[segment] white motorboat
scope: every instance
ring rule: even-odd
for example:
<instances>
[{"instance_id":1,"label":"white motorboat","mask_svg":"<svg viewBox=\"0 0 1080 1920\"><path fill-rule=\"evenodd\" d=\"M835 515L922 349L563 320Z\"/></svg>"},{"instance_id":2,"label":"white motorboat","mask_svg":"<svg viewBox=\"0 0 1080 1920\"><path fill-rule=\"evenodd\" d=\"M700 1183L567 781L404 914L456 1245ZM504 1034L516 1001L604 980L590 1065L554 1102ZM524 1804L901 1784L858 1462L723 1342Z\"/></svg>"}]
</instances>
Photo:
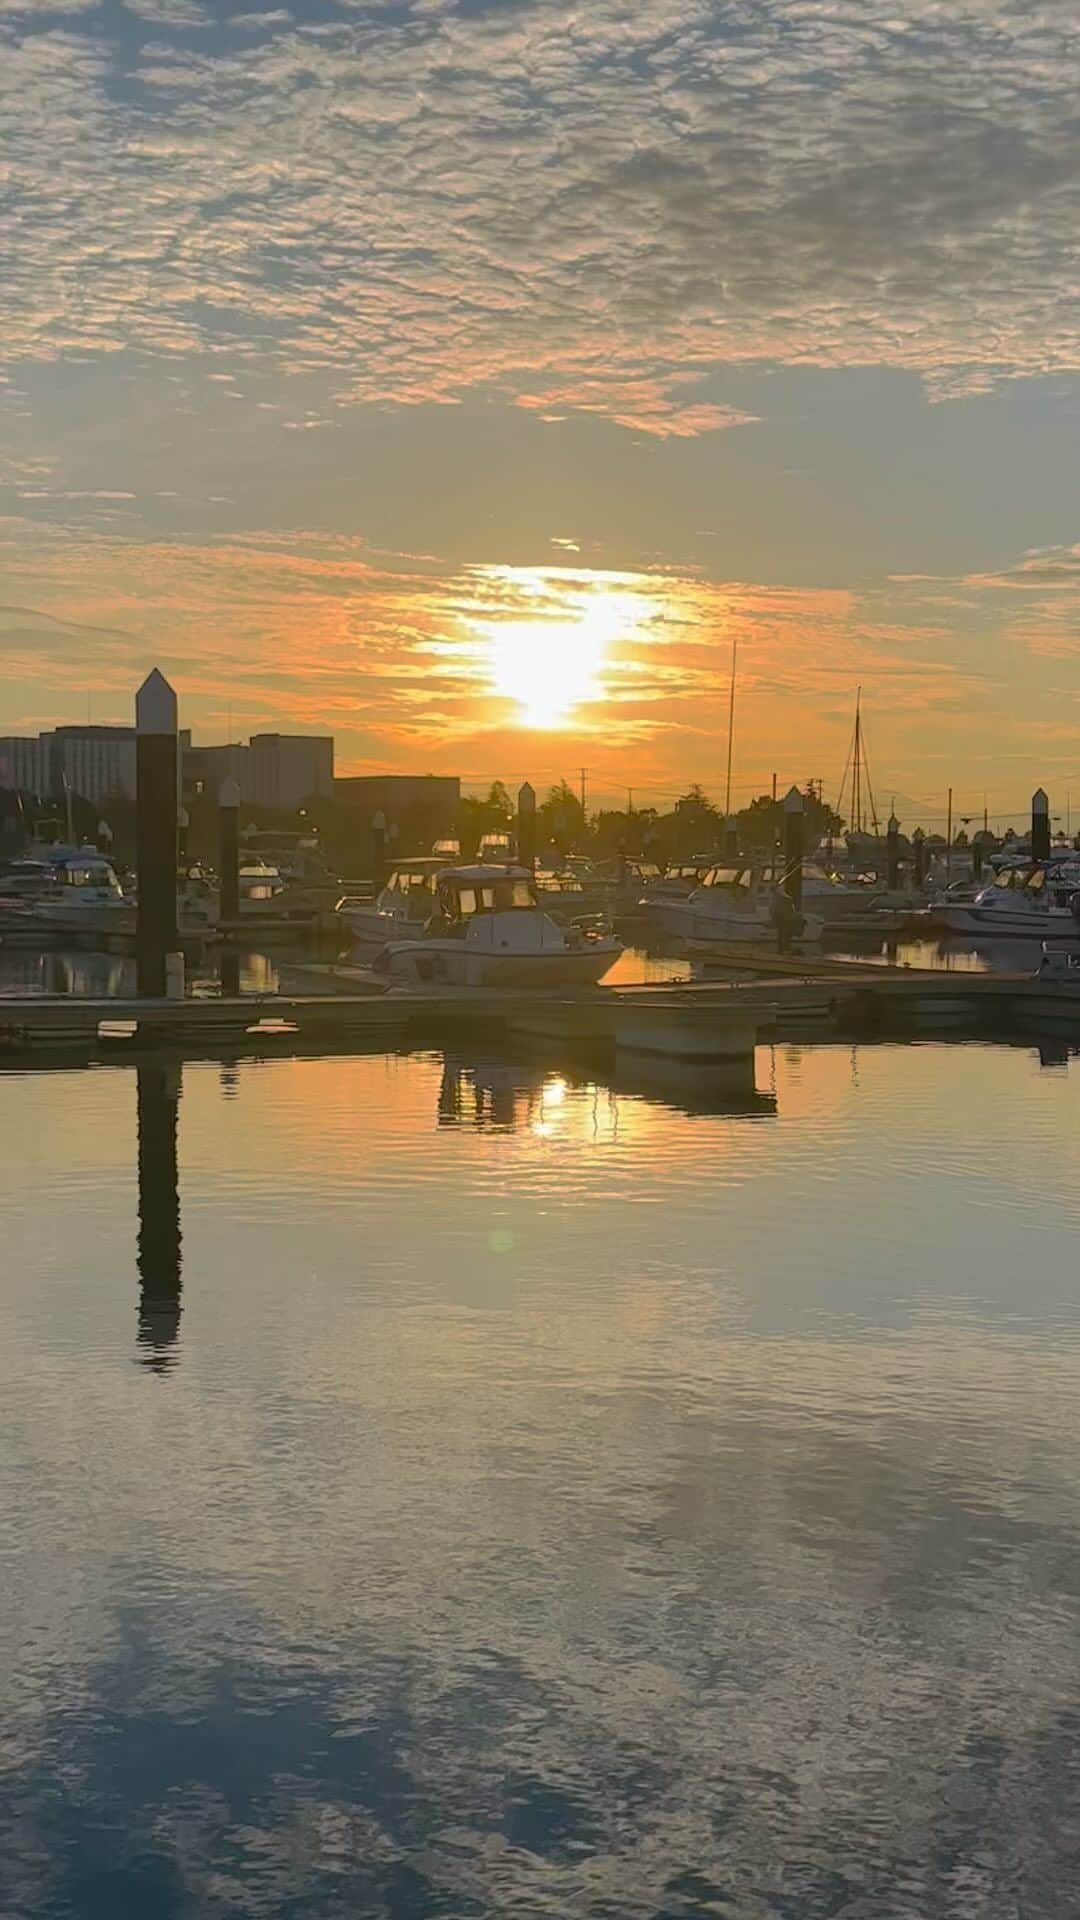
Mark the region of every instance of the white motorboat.
<instances>
[{"instance_id":1,"label":"white motorboat","mask_svg":"<svg viewBox=\"0 0 1080 1920\"><path fill-rule=\"evenodd\" d=\"M700 885L684 898L647 895L639 905L644 916L660 931L693 942L747 943L765 946L775 944L778 932L778 878L771 868L761 869L749 866L715 866L707 870ZM803 908L792 929L793 944L804 945L821 940L825 922L822 917Z\"/></svg>"},{"instance_id":2,"label":"white motorboat","mask_svg":"<svg viewBox=\"0 0 1080 1920\"><path fill-rule=\"evenodd\" d=\"M573 926L560 926L542 909L532 874L524 866L483 864L446 869L438 875L435 910L422 937L390 942L372 964L375 971L389 975L391 983L416 987L550 987L595 985L614 964L623 949L616 937Z\"/></svg>"},{"instance_id":3,"label":"white motorboat","mask_svg":"<svg viewBox=\"0 0 1080 1920\"><path fill-rule=\"evenodd\" d=\"M389 943L422 938L427 923L436 906L436 879L452 865L445 857L434 855L401 860L391 872L389 878L374 900L345 899L338 910L340 917L359 943L383 948Z\"/></svg>"},{"instance_id":4,"label":"white motorboat","mask_svg":"<svg viewBox=\"0 0 1080 1920\"><path fill-rule=\"evenodd\" d=\"M52 849L40 858L10 864L5 907L12 927L49 933L110 934L134 932L136 915L135 902L125 893L112 863L92 847Z\"/></svg>"},{"instance_id":5,"label":"white motorboat","mask_svg":"<svg viewBox=\"0 0 1080 1920\"><path fill-rule=\"evenodd\" d=\"M1049 939L1080 940L1080 857L1074 854L1067 858L1041 862L1026 862L1002 868L971 902L944 900L927 910L927 917L937 929L953 934L1022 938L1038 941Z\"/></svg>"}]
</instances>

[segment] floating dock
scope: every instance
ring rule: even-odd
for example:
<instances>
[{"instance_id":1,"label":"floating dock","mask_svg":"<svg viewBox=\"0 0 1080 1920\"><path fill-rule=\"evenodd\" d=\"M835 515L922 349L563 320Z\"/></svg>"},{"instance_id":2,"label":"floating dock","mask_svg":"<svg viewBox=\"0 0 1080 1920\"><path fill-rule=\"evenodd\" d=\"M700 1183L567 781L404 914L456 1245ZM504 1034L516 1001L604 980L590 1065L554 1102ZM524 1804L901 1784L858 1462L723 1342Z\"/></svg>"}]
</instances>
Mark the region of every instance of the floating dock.
<instances>
[{"instance_id":1,"label":"floating dock","mask_svg":"<svg viewBox=\"0 0 1080 1920\"><path fill-rule=\"evenodd\" d=\"M245 1053L286 1051L299 1041L325 1048L409 1044L441 1046L467 1030L569 1046L596 1056L632 1055L701 1064L751 1059L756 1040L765 1037L912 1037L941 1033L1005 1039L1048 1032L1080 1042L1080 983L1047 976L925 972L849 966L730 982L661 983L545 994L504 990L421 993L365 988L333 968L304 968L314 992L176 999L102 999L33 995L0 997L0 1056L11 1062L46 1053L88 1058L165 1049L235 1048Z\"/></svg>"}]
</instances>

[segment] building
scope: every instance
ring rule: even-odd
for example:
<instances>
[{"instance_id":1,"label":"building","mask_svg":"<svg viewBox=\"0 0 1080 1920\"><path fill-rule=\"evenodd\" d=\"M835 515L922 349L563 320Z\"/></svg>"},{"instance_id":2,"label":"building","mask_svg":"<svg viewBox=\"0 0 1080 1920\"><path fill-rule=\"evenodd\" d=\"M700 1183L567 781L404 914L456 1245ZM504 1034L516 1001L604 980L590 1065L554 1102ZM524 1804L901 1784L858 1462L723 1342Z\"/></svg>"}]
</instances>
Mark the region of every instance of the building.
<instances>
[{"instance_id":1,"label":"building","mask_svg":"<svg viewBox=\"0 0 1080 1920\"><path fill-rule=\"evenodd\" d=\"M338 778L332 784L338 811L362 837L368 835L375 815L382 814L389 843L399 854L428 852L434 840L456 834L460 796L460 778L452 776L375 775Z\"/></svg>"},{"instance_id":2,"label":"building","mask_svg":"<svg viewBox=\"0 0 1080 1920\"><path fill-rule=\"evenodd\" d=\"M136 795L136 732L134 726L62 726L41 737L48 761L47 797L58 801L67 793L80 796L96 806L103 806L111 799L120 798L133 801Z\"/></svg>"},{"instance_id":3,"label":"building","mask_svg":"<svg viewBox=\"0 0 1080 1920\"><path fill-rule=\"evenodd\" d=\"M226 780L235 780L243 795L245 770L248 748L239 742L228 745L186 748L182 757L182 791L186 804L207 796L215 800Z\"/></svg>"},{"instance_id":4,"label":"building","mask_svg":"<svg viewBox=\"0 0 1080 1920\"><path fill-rule=\"evenodd\" d=\"M313 797L331 797L334 787L334 738L327 736L262 734L251 737L246 745L239 742L213 747L186 747L183 760L183 785L185 796L193 800L204 795L216 796L226 779L237 781L243 805L270 811L294 812Z\"/></svg>"},{"instance_id":5,"label":"building","mask_svg":"<svg viewBox=\"0 0 1080 1920\"><path fill-rule=\"evenodd\" d=\"M46 755L41 737L0 736L0 790L28 793L39 800L46 797L48 776Z\"/></svg>"},{"instance_id":6,"label":"building","mask_svg":"<svg viewBox=\"0 0 1080 1920\"><path fill-rule=\"evenodd\" d=\"M326 736L296 736L273 733L252 736L249 743L247 769L251 792L244 792L244 783L241 779L242 797L257 806L278 810L293 810L312 797L330 798L334 790L334 739Z\"/></svg>"}]
</instances>

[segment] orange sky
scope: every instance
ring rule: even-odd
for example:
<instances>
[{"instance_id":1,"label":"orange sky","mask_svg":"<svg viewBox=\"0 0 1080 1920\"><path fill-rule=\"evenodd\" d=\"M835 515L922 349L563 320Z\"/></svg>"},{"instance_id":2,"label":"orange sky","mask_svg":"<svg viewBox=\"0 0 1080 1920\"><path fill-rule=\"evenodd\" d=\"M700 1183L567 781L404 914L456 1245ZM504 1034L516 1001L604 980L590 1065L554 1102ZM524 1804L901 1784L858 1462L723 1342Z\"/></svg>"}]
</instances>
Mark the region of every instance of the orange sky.
<instances>
[{"instance_id":1,"label":"orange sky","mask_svg":"<svg viewBox=\"0 0 1080 1920\"><path fill-rule=\"evenodd\" d=\"M585 13L554 0L491 9L458 0L312 0L241 17L227 1L12 0L0 8L0 78L11 223L0 378L0 734L85 718L127 720L133 688L153 662L172 675L199 740L273 727L335 732L342 770L405 768L545 783L586 765L594 797L666 801L695 778L722 796L730 647L740 646L735 797L810 776L837 792L860 683L878 792L899 794L907 821L941 817L950 783L961 806L1019 818L1039 780L1062 811L1079 776L1075 662L1080 626L1080 326L1076 301L1075 36L1065 0L843 1L824 10L768 0L738 16L717 0L596 0Z\"/></svg>"}]
</instances>

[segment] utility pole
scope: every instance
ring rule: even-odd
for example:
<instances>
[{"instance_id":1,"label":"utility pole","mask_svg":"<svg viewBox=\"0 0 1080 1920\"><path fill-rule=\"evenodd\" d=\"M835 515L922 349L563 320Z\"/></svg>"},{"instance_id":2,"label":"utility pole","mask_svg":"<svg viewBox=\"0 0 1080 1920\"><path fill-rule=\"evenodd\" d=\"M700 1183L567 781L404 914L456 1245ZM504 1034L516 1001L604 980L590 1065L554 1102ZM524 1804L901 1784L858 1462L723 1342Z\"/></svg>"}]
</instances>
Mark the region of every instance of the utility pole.
<instances>
[{"instance_id":1,"label":"utility pole","mask_svg":"<svg viewBox=\"0 0 1080 1920\"><path fill-rule=\"evenodd\" d=\"M581 766L580 773L580 800L582 815L583 827L586 821L586 784L587 768Z\"/></svg>"},{"instance_id":2,"label":"utility pole","mask_svg":"<svg viewBox=\"0 0 1080 1920\"><path fill-rule=\"evenodd\" d=\"M947 882L951 880L952 873L953 803L953 790L951 785L948 790L947 819L947 836L946 868Z\"/></svg>"},{"instance_id":3,"label":"utility pole","mask_svg":"<svg viewBox=\"0 0 1080 1920\"><path fill-rule=\"evenodd\" d=\"M627 788L627 813L628 817L632 816L634 811L633 804L633 788Z\"/></svg>"}]
</instances>

